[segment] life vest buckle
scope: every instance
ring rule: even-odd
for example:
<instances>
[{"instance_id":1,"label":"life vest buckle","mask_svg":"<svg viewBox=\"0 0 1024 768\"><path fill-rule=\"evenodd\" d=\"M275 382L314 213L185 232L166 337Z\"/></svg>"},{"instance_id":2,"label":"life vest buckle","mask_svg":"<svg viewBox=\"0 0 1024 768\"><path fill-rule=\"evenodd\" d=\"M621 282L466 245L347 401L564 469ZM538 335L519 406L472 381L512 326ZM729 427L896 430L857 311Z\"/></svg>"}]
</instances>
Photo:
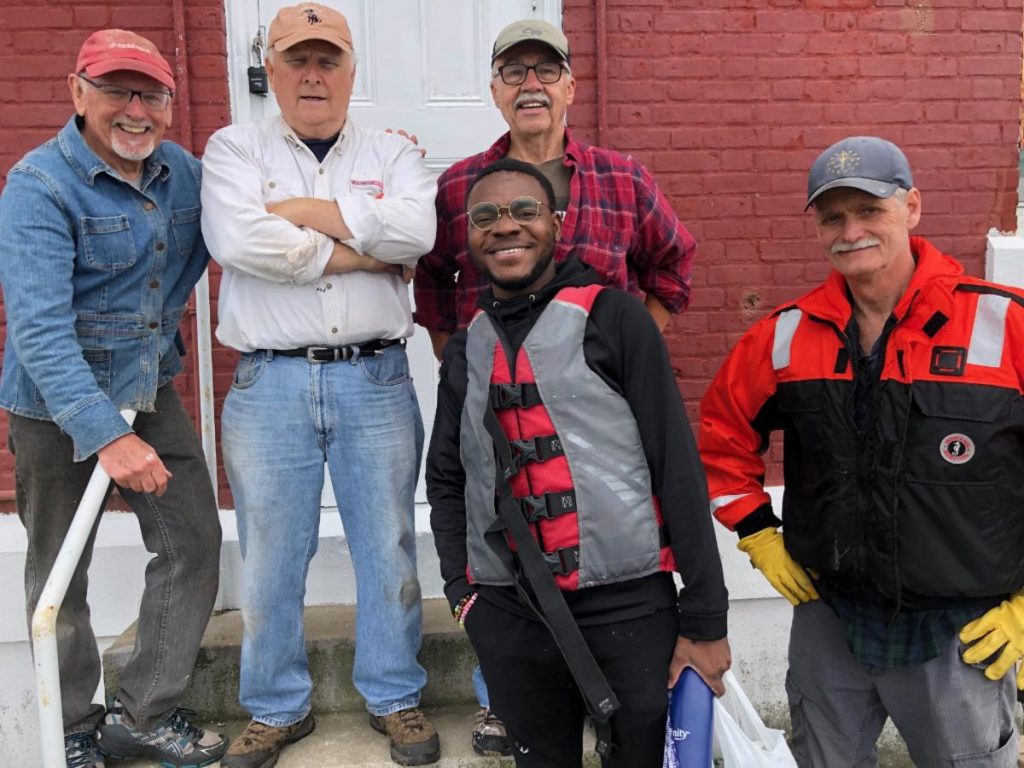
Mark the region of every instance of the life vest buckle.
<instances>
[{"instance_id":1,"label":"life vest buckle","mask_svg":"<svg viewBox=\"0 0 1024 768\"><path fill-rule=\"evenodd\" d=\"M579 570L579 546L559 548L553 552L544 552L544 558L549 568L554 575L567 576Z\"/></svg>"},{"instance_id":2,"label":"life vest buckle","mask_svg":"<svg viewBox=\"0 0 1024 768\"><path fill-rule=\"evenodd\" d=\"M543 404L536 384L531 382L522 383L504 383L490 384L488 397L491 407L495 410L518 408L529 408Z\"/></svg>"},{"instance_id":3,"label":"life vest buckle","mask_svg":"<svg viewBox=\"0 0 1024 768\"><path fill-rule=\"evenodd\" d=\"M566 491L546 493L540 496L533 496L517 497L520 508L529 523L535 523L543 519L550 520L562 515L577 512L576 499L574 488Z\"/></svg>"}]
</instances>

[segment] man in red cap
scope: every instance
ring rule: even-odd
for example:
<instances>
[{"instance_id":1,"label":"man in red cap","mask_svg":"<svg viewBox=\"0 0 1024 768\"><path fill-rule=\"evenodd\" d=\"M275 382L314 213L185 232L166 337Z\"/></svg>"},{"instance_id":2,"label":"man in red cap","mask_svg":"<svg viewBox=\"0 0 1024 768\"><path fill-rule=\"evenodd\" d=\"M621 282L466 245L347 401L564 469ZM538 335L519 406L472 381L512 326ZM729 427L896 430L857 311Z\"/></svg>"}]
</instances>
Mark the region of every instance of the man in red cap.
<instances>
[{"instance_id":1,"label":"man in red cap","mask_svg":"<svg viewBox=\"0 0 1024 768\"><path fill-rule=\"evenodd\" d=\"M331 477L355 574L358 605L353 683L366 702L371 727L389 737L391 758L402 765L425 765L440 759L439 737L418 706L427 674L417 660L422 634L421 592L416 569L414 494L424 433L404 346L413 329L405 272L434 242L434 182L414 144L399 136L363 129L347 114L356 74L352 38L345 16L328 6L307 3L280 9L268 30L267 74L281 113L256 124L226 126L210 139L203 158L203 229L213 257L223 265L217 337L242 355L222 415L225 463L235 502L244 567L242 607L245 629L241 651L240 701L253 720L224 756L223 768L261 768L275 764L281 749L313 731L312 687L303 635L303 601L307 568L317 546L325 462Z\"/></svg>"},{"instance_id":2,"label":"man in red cap","mask_svg":"<svg viewBox=\"0 0 1024 768\"><path fill-rule=\"evenodd\" d=\"M171 121L174 81L170 66L152 42L131 32L113 29L96 32L85 41L68 82L76 113L55 138L28 154L11 169L0 204L0 270L8 329L0 385L0 406L9 412L9 446L15 458L17 511L27 530L26 603L31 616L96 462L108 472L137 516L147 549L154 555L147 568L134 649L109 710L91 702L100 677L100 661L86 600L91 541L73 578L56 624L67 764L76 768L104 766L104 756L153 758L166 766L201 766L217 761L227 748L225 737L193 726L178 705L186 689L217 590L221 533L213 494L199 440L171 382L181 368L178 326L189 296L209 258L199 231L200 164L179 146L161 140ZM131 427L118 413L123 408L139 412Z\"/></svg>"}]
</instances>

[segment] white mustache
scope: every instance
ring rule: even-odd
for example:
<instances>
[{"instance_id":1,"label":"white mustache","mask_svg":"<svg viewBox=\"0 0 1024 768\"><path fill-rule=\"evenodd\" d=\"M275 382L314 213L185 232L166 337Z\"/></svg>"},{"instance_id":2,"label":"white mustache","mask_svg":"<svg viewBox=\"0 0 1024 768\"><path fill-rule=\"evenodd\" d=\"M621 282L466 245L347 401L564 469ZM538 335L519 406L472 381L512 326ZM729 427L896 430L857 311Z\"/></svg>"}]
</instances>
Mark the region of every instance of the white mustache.
<instances>
[{"instance_id":1,"label":"white mustache","mask_svg":"<svg viewBox=\"0 0 1024 768\"><path fill-rule=\"evenodd\" d=\"M516 108L520 107L523 103L530 102L536 102L548 107L551 105L550 100L544 92L535 92L533 93L521 93L516 99L513 106Z\"/></svg>"},{"instance_id":2,"label":"white mustache","mask_svg":"<svg viewBox=\"0 0 1024 768\"><path fill-rule=\"evenodd\" d=\"M848 252L864 248L879 246L881 241L876 238L866 238L852 243L837 243L831 246L831 253L836 254Z\"/></svg>"}]
</instances>

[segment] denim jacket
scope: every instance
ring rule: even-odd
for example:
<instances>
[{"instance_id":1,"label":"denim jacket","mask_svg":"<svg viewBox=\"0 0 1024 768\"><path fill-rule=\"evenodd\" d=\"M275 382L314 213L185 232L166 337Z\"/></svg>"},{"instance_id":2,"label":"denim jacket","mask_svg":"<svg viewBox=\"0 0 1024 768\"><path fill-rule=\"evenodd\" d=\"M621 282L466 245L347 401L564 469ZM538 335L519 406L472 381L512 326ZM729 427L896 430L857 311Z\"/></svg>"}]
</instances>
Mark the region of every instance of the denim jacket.
<instances>
[{"instance_id":1,"label":"denim jacket","mask_svg":"<svg viewBox=\"0 0 1024 768\"><path fill-rule=\"evenodd\" d=\"M10 170L0 202L0 282L3 286L7 328L0 388L0 407L21 416L53 421L74 440L74 459L79 462L130 430L118 410L153 411L157 390L181 370L178 329L189 295L207 264L208 254L200 233L200 163L180 146L164 141L145 162L138 190L89 149L73 116L55 138L30 152Z\"/></svg>"}]
</instances>

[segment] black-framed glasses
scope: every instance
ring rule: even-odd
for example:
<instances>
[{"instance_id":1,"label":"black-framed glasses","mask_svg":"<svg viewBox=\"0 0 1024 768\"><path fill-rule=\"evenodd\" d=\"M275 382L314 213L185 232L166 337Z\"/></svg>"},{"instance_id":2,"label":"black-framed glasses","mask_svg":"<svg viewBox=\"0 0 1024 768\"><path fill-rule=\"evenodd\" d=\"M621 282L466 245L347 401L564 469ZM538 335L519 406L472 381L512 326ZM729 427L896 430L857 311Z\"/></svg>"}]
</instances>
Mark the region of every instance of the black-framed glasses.
<instances>
[{"instance_id":1,"label":"black-framed glasses","mask_svg":"<svg viewBox=\"0 0 1024 768\"><path fill-rule=\"evenodd\" d=\"M100 91L106 101L113 106L124 107L128 105L134 97L138 96L144 108L151 111L161 111L167 108L172 98L173 94L169 91L164 90L150 91L135 90L95 81L79 72L78 77Z\"/></svg>"},{"instance_id":2,"label":"black-framed glasses","mask_svg":"<svg viewBox=\"0 0 1024 768\"><path fill-rule=\"evenodd\" d=\"M564 67L563 63L552 61L546 61L531 65L519 63L511 63L498 67L497 71L503 82L507 85L521 85L527 78L529 71L533 70L538 80L543 84L554 84L561 78Z\"/></svg>"},{"instance_id":3,"label":"black-framed glasses","mask_svg":"<svg viewBox=\"0 0 1024 768\"><path fill-rule=\"evenodd\" d=\"M468 217L471 224L478 230L487 231L494 227L500 219L503 212L507 212L510 218L515 222L521 225L531 223L540 216L541 207L547 204L529 196L523 196L512 199L506 207L490 202L481 202L474 205L468 210Z\"/></svg>"}]
</instances>

